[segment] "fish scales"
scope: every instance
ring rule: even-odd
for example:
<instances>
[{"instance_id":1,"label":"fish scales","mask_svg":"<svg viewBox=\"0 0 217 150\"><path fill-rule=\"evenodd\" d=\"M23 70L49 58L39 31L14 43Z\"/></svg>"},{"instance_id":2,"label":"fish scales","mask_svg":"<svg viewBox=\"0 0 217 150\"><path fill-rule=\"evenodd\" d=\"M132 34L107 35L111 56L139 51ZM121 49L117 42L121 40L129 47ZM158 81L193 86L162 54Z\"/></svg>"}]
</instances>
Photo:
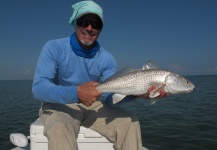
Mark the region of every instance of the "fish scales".
<instances>
[{"instance_id":1,"label":"fish scales","mask_svg":"<svg viewBox=\"0 0 217 150\"><path fill-rule=\"evenodd\" d=\"M160 85L164 84L165 79L168 74L170 74L170 72L162 70L156 70L152 69L154 70L141 70L130 73L118 78L111 80L100 85L96 88L102 93L107 92L117 93L127 95L140 95L146 93L149 87L150 87L153 85Z\"/></svg>"}]
</instances>

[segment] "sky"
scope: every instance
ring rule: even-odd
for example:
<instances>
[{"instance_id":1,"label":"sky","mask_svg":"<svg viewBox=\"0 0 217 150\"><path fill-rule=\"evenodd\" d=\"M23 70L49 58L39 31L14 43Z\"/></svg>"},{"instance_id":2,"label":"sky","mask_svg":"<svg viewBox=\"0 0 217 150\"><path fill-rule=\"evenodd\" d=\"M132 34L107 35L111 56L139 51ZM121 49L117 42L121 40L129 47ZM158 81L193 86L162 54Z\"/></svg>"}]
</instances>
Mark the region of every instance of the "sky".
<instances>
[{"instance_id":1,"label":"sky","mask_svg":"<svg viewBox=\"0 0 217 150\"><path fill-rule=\"evenodd\" d=\"M155 62L160 68L172 71L184 75L217 75L217 0L94 0L103 8L104 14L104 26L99 38L98 42L115 57L118 65L118 69L125 67L131 67L139 69L150 60ZM38 58L44 44L49 40L67 37L71 35L74 31L74 27L68 24L70 18L72 14L72 5L79 1L73 0L0 0L0 80L10 80L33 79L35 69Z\"/></svg>"}]
</instances>

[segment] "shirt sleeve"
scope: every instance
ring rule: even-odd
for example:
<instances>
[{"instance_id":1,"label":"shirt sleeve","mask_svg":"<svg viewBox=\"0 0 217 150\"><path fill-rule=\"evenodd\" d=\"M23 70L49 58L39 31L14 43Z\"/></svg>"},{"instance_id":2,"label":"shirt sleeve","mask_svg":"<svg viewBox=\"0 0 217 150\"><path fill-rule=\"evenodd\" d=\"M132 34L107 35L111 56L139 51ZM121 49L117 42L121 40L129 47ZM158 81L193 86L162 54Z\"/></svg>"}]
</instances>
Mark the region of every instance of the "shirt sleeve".
<instances>
[{"instance_id":1,"label":"shirt sleeve","mask_svg":"<svg viewBox=\"0 0 217 150\"><path fill-rule=\"evenodd\" d=\"M58 72L57 73L58 68L58 64L60 60L61 56L61 52L59 55L57 48L58 50L57 45L56 45L50 41L48 42L47 42L43 48L38 60L37 64L33 81L32 90L34 98L45 102L57 103L64 104L72 103L76 103L78 102L77 91L77 87L76 85L68 86L63 86L55 84L55 78Z\"/></svg>"}]
</instances>

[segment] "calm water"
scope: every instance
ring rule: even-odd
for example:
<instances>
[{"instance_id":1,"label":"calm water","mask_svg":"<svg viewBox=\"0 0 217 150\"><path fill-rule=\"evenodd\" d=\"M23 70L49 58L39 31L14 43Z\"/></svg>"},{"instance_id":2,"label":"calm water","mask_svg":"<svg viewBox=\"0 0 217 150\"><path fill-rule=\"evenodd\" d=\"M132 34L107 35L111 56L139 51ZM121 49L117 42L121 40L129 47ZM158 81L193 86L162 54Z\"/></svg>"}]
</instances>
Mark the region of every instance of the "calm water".
<instances>
[{"instance_id":1,"label":"calm water","mask_svg":"<svg viewBox=\"0 0 217 150\"><path fill-rule=\"evenodd\" d=\"M134 113L139 117L141 125L143 144L145 147L151 150L217 150L217 76L193 76L188 78L196 85L196 89L191 93L172 96L172 95L167 98L159 100L153 106L146 100L138 100L124 106L125 108ZM29 135L29 126L38 116L38 110L40 106L40 102L33 99L31 91L31 87L32 81L0 81L0 115L1 119L0 130L0 150L8 150L14 147L10 142L9 135L14 132L24 133L25 135Z\"/></svg>"}]
</instances>

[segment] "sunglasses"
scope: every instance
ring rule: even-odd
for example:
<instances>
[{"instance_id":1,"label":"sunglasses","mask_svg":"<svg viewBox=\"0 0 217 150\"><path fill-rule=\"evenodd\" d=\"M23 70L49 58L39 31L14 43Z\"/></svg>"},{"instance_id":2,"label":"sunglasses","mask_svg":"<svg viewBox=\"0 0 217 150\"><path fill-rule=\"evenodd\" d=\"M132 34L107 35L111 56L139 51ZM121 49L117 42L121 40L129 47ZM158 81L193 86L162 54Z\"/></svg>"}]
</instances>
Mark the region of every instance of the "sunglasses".
<instances>
[{"instance_id":1,"label":"sunglasses","mask_svg":"<svg viewBox=\"0 0 217 150\"><path fill-rule=\"evenodd\" d=\"M84 18L80 17L82 18L78 18L76 23L78 26L85 27L89 27L87 26L91 25L93 29L97 30L101 30L103 26L103 23L100 21L94 21L88 20Z\"/></svg>"}]
</instances>

